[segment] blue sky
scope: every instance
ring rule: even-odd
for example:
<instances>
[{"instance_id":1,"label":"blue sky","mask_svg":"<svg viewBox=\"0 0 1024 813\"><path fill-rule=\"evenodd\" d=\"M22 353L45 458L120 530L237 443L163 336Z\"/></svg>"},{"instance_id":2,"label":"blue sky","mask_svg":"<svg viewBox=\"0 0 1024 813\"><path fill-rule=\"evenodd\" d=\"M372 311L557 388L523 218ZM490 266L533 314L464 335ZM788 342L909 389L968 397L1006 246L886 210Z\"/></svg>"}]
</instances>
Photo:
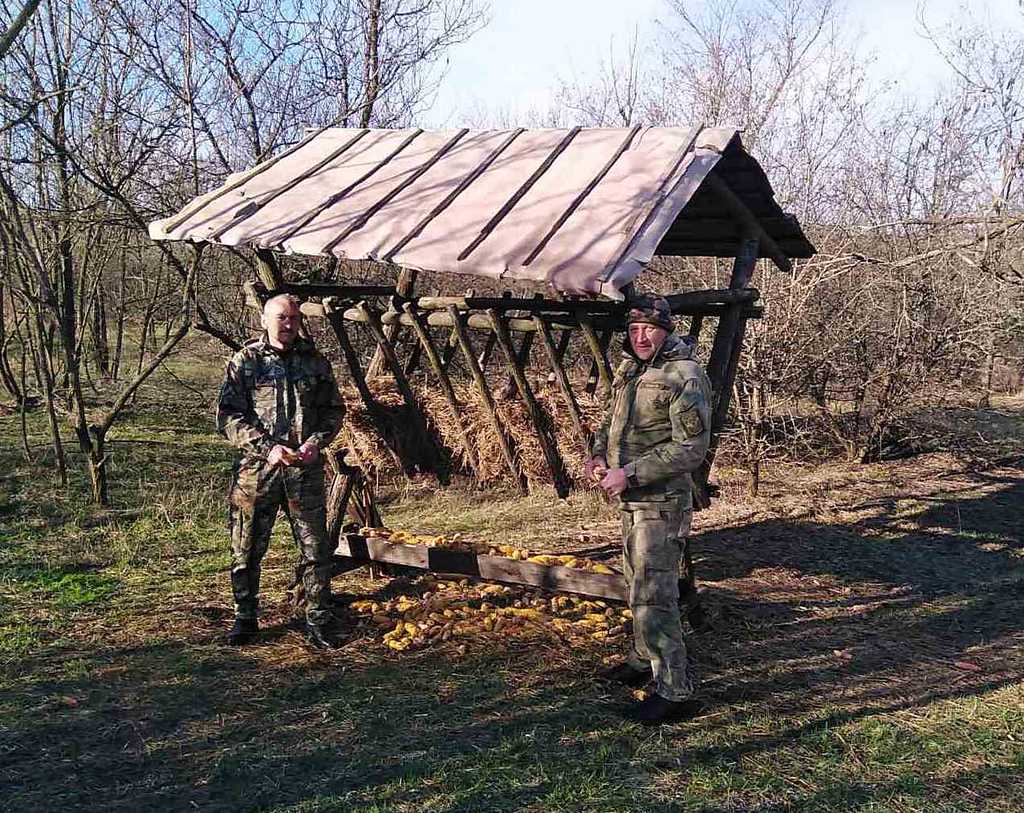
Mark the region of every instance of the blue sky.
<instances>
[{"instance_id":1,"label":"blue sky","mask_svg":"<svg viewBox=\"0 0 1024 813\"><path fill-rule=\"evenodd\" d=\"M456 124L479 113L481 109L523 112L531 108L542 110L547 107L558 78L586 77L608 53L613 42L624 46L636 29L642 41L653 38L658 19L670 16L662 0L491 0L490 23L469 41L454 50L435 103L427 118L435 126ZM852 31L861 31L860 46L876 55L875 80L898 78L907 90L925 90L943 76L946 70L929 43L921 37L917 20L918 0L846 0L846 14ZM926 0L926 17L938 23L957 18L964 6L1001 21L1024 27L1024 18L1016 0ZM699 7L701 0L692 0L691 5Z\"/></svg>"}]
</instances>

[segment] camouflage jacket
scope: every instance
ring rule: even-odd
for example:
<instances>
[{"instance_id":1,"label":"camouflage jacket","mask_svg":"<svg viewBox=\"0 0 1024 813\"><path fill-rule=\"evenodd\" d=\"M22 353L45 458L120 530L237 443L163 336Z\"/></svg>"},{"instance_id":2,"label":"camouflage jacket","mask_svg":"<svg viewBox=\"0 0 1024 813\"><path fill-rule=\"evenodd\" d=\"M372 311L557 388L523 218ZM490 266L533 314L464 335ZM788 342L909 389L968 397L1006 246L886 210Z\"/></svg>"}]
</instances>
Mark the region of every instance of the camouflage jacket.
<instances>
[{"instance_id":1,"label":"camouflage jacket","mask_svg":"<svg viewBox=\"0 0 1024 813\"><path fill-rule=\"evenodd\" d=\"M623 502L672 499L677 496L689 497L692 486L691 474L702 463L709 445L711 386L704 370L693 358L694 341L670 333L656 355L646 363L639 360L628 346L614 377L610 405L591 442L591 454L604 457L611 467L624 467L629 485L621 496Z\"/></svg>"},{"instance_id":2,"label":"camouflage jacket","mask_svg":"<svg viewBox=\"0 0 1024 813\"><path fill-rule=\"evenodd\" d=\"M228 361L219 396L216 417L217 430L230 442L247 455L264 458L275 444L281 444L296 450L303 442L311 441L321 448L328 444L340 428L344 414L344 407L329 361L307 340L300 337L289 351L282 352L271 347L265 335L249 342Z\"/></svg>"}]
</instances>

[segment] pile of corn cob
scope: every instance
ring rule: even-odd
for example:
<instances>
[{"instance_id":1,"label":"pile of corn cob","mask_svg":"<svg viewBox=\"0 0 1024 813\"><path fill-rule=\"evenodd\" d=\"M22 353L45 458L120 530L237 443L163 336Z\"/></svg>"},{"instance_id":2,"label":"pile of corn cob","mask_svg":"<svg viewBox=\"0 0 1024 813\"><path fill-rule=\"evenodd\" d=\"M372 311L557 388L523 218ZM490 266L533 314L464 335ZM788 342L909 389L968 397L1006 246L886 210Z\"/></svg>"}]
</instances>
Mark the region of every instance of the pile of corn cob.
<instances>
[{"instance_id":1,"label":"pile of corn cob","mask_svg":"<svg viewBox=\"0 0 1024 813\"><path fill-rule=\"evenodd\" d=\"M349 609L383 632L382 643L395 652L418 649L452 641L461 655L466 650L464 641L499 633L502 638L548 634L579 642L623 642L630 631L632 615L628 609L610 606L608 602L564 595L546 595L541 592L492 584L475 584L467 580L440 580L428 575L417 580L423 595L415 596L404 595L388 600L356 600L349 605Z\"/></svg>"}]
</instances>

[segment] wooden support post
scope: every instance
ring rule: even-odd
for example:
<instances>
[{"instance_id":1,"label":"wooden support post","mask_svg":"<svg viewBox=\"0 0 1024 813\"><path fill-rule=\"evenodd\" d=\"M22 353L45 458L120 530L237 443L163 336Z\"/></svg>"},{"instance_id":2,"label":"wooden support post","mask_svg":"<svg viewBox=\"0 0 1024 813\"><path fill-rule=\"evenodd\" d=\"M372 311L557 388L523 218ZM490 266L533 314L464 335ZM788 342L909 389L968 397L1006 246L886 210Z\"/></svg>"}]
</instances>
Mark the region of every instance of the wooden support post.
<instances>
[{"instance_id":1,"label":"wooden support post","mask_svg":"<svg viewBox=\"0 0 1024 813\"><path fill-rule=\"evenodd\" d=\"M570 488L564 465L550 430L549 422L536 400L514 347L506 324L496 311L492 309L486 312L491 321L498 342L506 356L513 378L533 424L540 443L558 495L562 498L567 498Z\"/></svg>"},{"instance_id":2,"label":"wooden support post","mask_svg":"<svg viewBox=\"0 0 1024 813\"><path fill-rule=\"evenodd\" d=\"M465 360L479 392L498 439L501 451L511 474L522 492L527 493L527 485L524 477L517 468L510 444L485 378L479 365L458 309L453 304L448 310L453 323L453 331L456 335Z\"/></svg>"},{"instance_id":3,"label":"wooden support post","mask_svg":"<svg viewBox=\"0 0 1024 813\"><path fill-rule=\"evenodd\" d=\"M325 314L337 338L352 379L355 384L369 416L378 434L384 442L397 466L405 473L407 466L395 450L391 441L391 435L381 409L368 387L358 355L348 335L342 311L334 308L333 300L326 298L323 303Z\"/></svg>"},{"instance_id":4,"label":"wooden support post","mask_svg":"<svg viewBox=\"0 0 1024 813\"><path fill-rule=\"evenodd\" d=\"M399 307L398 298L407 299L412 295L417 275L416 270L403 268L399 273L395 288L396 296L392 304L393 309ZM382 354L382 348L379 346L367 368L367 378L372 379L380 375L385 361ZM394 342L400 330L400 323L396 323L385 326L384 334L389 342Z\"/></svg>"},{"instance_id":5,"label":"wooden support post","mask_svg":"<svg viewBox=\"0 0 1024 813\"><path fill-rule=\"evenodd\" d=\"M571 342L573 331L569 328L563 329L563 331L556 350L556 356L560 363L564 362L564 358Z\"/></svg>"},{"instance_id":6,"label":"wooden support post","mask_svg":"<svg viewBox=\"0 0 1024 813\"><path fill-rule=\"evenodd\" d=\"M520 368L528 368L529 358L535 332L523 333L521 341L520 347L516 354L517 363ZM510 375L508 380L499 397L499 401L511 398L516 389L515 377Z\"/></svg>"},{"instance_id":7,"label":"wooden support post","mask_svg":"<svg viewBox=\"0 0 1024 813\"><path fill-rule=\"evenodd\" d=\"M415 372L419 365L422 355L422 343L414 342L411 348L404 367L404 373L407 378L411 377Z\"/></svg>"},{"instance_id":8,"label":"wooden support post","mask_svg":"<svg viewBox=\"0 0 1024 813\"><path fill-rule=\"evenodd\" d=\"M353 490L355 475L339 470L332 483L327 502L329 510L328 523L328 537L332 544L336 546L339 540L350 498Z\"/></svg>"},{"instance_id":9,"label":"wooden support post","mask_svg":"<svg viewBox=\"0 0 1024 813\"><path fill-rule=\"evenodd\" d=\"M493 333L490 333L485 340L484 348L481 352L478 358L478 364L482 370L486 370L496 343L496 339Z\"/></svg>"},{"instance_id":10,"label":"wooden support post","mask_svg":"<svg viewBox=\"0 0 1024 813\"><path fill-rule=\"evenodd\" d=\"M573 330L565 327L562 331L556 350L556 357L559 363L563 363L565 355L567 351L571 341ZM555 381L555 372L550 372L547 380L549 384Z\"/></svg>"},{"instance_id":11,"label":"wooden support post","mask_svg":"<svg viewBox=\"0 0 1024 813\"><path fill-rule=\"evenodd\" d=\"M449 334L444 347L441 352L441 359L443 368L447 372L450 367L452 360L455 356L459 348L458 338L454 328Z\"/></svg>"},{"instance_id":12,"label":"wooden support post","mask_svg":"<svg viewBox=\"0 0 1024 813\"><path fill-rule=\"evenodd\" d=\"M269 249L259 248L255 250L257 277L271 295L282 291L284 287L284 278L277 259Z\"/></svg>"},{"instance_id":13,"label":"wooden support post","mask_svg":"<svg viewBox=\"0 0 1024 813\"><path fill-rule=\"evenodd\" d=\"M688 334L694 341L698 341L703 322L703 316L699 314L692 316Z\"/></svg>"},{"instance_id":14,"label":"wooden support post","mask_svg":"<svg viewBox=\"0 0 1024 813\"><path fill-rule=\"evenodd\" d=\"M390 369L403 399L410 418L419 437L429 446L429 450L435 459L431 463L435 464L438 476L443 484L448 484L448 474L443 464L442 456L429 431L425 417L405 376L401 365L390 341L386 335L377 313L370 309L364 300L357 305L357 309L364 318L377 343L385 362Z\"/></svg>"},{"instance_id":15,"label":"wooden support post","mask_svg":"<svg viewBox=\"0 0 1024 813\"><path fill-rule=\"evenodd\" d=\"M583 426L582 417L568 377L560 358L549 328L539 315L535 314L533 320L542 339L542 343L554 376L563 396L574 428L581 443L586 447L589 440L588 434Z\"/></svg>"},{"instance_id":16,"label":"wooden support post","mask_svg":"<svg viewBox=\"0 0 1024 813\"><path fill-rule=\"evenodd\" d=\"M602 397L607 398L611 392L612 375L608 361L601 343L597 336L590 318L580 315L579 320L580 326L597 368L598 379L602 389Z\"/></svg>"},{"instance_id":17,"label":"wooden support post","mask_svg":"<svg viewBox=\"0 0 1024 813\"><path fill-rule=\"evenodd\" d=\"M745 333L745 303L736 302L720 317L707 367L707 371L713 390L711 440L705 460L694 476L694 492L695 508L705 508L709 503L706 486L717 447L719 437L727 415L741 346ZM735 260L730 282L730 289L745 289L751 280L758 258L759 242L756 236L748 233Z\"/></svg>"},{"instance_id":18,"label":"wooden support post","mask_svg":"<svg viewBox=\"0 0 1024 813\"><path fill-rule=\"evenodd\" d=\"M479 465L451 380L443 364L427 328L412 303L406 303L403 309L413 320L413 327L427 360L439 382L459 431L461 441L469 464L474 474L479 478Z\"/></svg>"}]
</instances>

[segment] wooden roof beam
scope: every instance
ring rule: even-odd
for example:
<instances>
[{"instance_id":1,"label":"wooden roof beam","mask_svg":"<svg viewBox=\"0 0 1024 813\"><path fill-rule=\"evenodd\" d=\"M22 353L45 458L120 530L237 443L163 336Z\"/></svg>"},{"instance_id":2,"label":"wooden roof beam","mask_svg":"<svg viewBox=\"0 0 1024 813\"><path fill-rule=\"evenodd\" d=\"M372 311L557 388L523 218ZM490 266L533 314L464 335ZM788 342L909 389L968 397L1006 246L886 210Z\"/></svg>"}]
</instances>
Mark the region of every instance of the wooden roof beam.
<instances>
[{"instance_id":1,"label":"wooden roof beam","mask_svg":"<svg viewBox=\"0 0 1024 813\"><path fill-rule=\"evenodd\" d=\"M761 254L771 259L781 271L792 272L792 263L775 241L765 230L755 215L717 173L710 172L704 182L718 197L741 226L744 233L755 235L758 239Z\"/></svg>"}]
</instances>

